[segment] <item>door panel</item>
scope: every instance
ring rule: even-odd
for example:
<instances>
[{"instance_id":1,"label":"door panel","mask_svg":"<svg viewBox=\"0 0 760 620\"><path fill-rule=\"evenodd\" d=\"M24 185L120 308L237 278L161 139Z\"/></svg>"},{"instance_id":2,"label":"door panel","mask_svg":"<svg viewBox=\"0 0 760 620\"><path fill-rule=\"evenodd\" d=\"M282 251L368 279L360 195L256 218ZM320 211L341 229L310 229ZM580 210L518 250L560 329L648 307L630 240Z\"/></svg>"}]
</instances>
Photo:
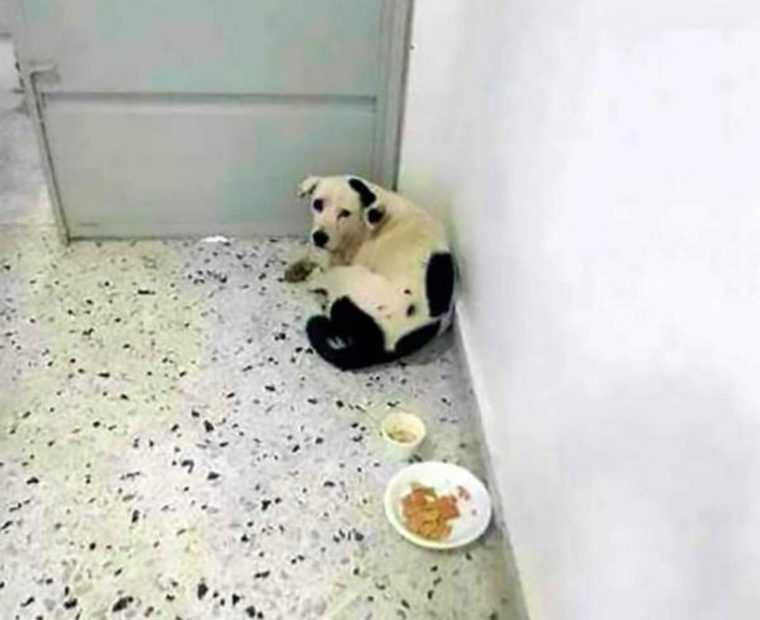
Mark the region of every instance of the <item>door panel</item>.
<instances>
[{"instance_id":1,"label":"door panel","mask_svg":"<svg viewBox=\"0 0 760 620\"><path fill-rule=\"evenodd\" d=\"M233 235L289 233L308 230L308 208L295 198L297 182L306 174L346 170L347 161L356 174L370 175L374 114L372 103L292 103L239 101L232 103L214 98L196 102L129 101L112 100L74 101L51 99L47 106L47 127L69 230L71 237L136 237L200 235L219 233ZM336 141L335 136L351 136Z\"/></svg>"},{"instance_id":2,"label":"door panel","mask_svg":"<svg viewBox=\"0 0 760 620\"><path fill-rule=\"evenodd\" d=\"M35 59L55 62L60 82L45 84L45 91L70 92L186 93L329 94L372 96L377 93L382 1L369 0L23 0L29 45L26 53Z\"/></svg>"},{"instance_id":3,"label":"door panel","mask_svg":"<svg viewBox=\"0 0 760 620\"><path fill-rule=\"evenodd\" d=\"M16 35L23 75L33 102L32 113L43 150L50 192L65 234L72 237L149 237L216 234L240 235L306 232L308 214L294 197L294 187L305 174L357 173L388 187L395 183L403 70L410 0L16 0L21 8Z\"/></svg>"}]
</instances>

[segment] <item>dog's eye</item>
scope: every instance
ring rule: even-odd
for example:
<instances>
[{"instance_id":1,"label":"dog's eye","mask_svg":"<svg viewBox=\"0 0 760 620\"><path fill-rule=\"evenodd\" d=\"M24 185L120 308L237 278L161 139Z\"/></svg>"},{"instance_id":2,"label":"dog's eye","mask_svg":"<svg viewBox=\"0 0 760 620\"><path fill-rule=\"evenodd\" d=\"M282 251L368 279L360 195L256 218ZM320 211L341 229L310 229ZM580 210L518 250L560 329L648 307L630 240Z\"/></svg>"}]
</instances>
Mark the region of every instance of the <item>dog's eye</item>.
<instances>
[{"instance_id":1,"label":"dog's eye","mask_svg":"<svg viewBox=\"0 0 760 620\"><path fill-rule=\"evenodd\" d=\"M313 203L313 209L317 212L322 212L324 207L324 204L322 199L316 199Z\"/></svg>"},{"instance_id":2,"label":"dog's eye","mask_svg":"<svg viewBox=\"0 0 760 620\"><path fill-rule=\"evenodd\" d=\"M344 210L341 210L338 216L340 218L345 218L350 216L351 214L351 212L347 210L343 209Z\"/></svg>"}]
</instances>

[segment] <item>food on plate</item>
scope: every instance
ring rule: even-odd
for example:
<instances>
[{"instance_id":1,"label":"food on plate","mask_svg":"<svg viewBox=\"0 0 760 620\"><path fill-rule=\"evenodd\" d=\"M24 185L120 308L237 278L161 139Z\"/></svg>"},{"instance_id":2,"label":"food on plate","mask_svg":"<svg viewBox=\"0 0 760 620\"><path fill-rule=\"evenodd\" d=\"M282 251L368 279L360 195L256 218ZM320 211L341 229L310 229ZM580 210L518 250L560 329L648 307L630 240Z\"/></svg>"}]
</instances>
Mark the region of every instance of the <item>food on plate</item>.
<instances>
[{"instance_id":1,"label":"food on plate","mask_svg":"<svg viewBox=\"0 0 760 620\"><path fill-rule=\"evenodd\" d=\"M459 517L458 498L453 495L443 495L439 496L435 489L413 483L411 492L402 497L402 506L405 525L412 532L427 539L439 541L444 540L450 535L452 528L450 521Z\"/></svg>"}]
</instances>

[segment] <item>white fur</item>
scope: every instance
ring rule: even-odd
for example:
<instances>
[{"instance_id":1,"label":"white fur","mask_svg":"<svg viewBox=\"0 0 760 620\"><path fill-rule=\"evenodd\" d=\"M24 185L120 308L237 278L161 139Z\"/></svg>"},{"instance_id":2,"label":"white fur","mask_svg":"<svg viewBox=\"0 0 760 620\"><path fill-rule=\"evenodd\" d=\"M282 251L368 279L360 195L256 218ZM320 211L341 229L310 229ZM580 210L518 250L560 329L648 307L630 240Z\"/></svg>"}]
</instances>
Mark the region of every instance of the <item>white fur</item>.
<instances>
[{"instance_id":1,"label":"white fur","mask_svg":"<svg viewBox=\"0 0 760 620\"><path fill-rule=\"evenodd\" d=\"M378 198L368 207L363 206L359 194L349 184L350 176L309 177L300 184L299 195L309 198L310 205L321 200L322 212L315 212L312 232L321 231L330 236L326 248L330 261L326 269L316 272L309 281L310 289L326 291L329 305L342 296L348 296L364 311L374 318L384 333L386 350L392 352L400 338L415 329L431 322L425 283L427 264L432 254L450 251L443 225L429 213L398 194L359 178ZM377 224L369 222L369 213L374 208L383 216ZM439 317L442 331L450 319L450 310L446 317ZM415 310L412 316L407 315L411 305Z\"/></svg>"}]
</instances>

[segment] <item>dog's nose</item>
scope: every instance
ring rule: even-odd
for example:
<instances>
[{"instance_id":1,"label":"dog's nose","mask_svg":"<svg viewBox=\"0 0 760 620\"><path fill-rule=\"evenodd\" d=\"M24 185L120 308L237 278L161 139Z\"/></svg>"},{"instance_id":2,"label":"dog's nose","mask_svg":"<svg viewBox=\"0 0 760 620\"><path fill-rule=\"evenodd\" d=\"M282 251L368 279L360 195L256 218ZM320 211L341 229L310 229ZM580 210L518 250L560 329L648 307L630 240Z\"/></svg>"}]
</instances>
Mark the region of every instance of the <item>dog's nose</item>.
<instances>
[{"instance_id":1,"label":"dog's nose","mask_svg":"<svg viewBox=\"0 0 760 620\"><path fill-rule=\"evenodd\" d=\"M314 244L318 247L323 247L327 244L329 240L329 236L325 232L318 230L313 233L312 237Z\"/></svg>"}]
</instances>

